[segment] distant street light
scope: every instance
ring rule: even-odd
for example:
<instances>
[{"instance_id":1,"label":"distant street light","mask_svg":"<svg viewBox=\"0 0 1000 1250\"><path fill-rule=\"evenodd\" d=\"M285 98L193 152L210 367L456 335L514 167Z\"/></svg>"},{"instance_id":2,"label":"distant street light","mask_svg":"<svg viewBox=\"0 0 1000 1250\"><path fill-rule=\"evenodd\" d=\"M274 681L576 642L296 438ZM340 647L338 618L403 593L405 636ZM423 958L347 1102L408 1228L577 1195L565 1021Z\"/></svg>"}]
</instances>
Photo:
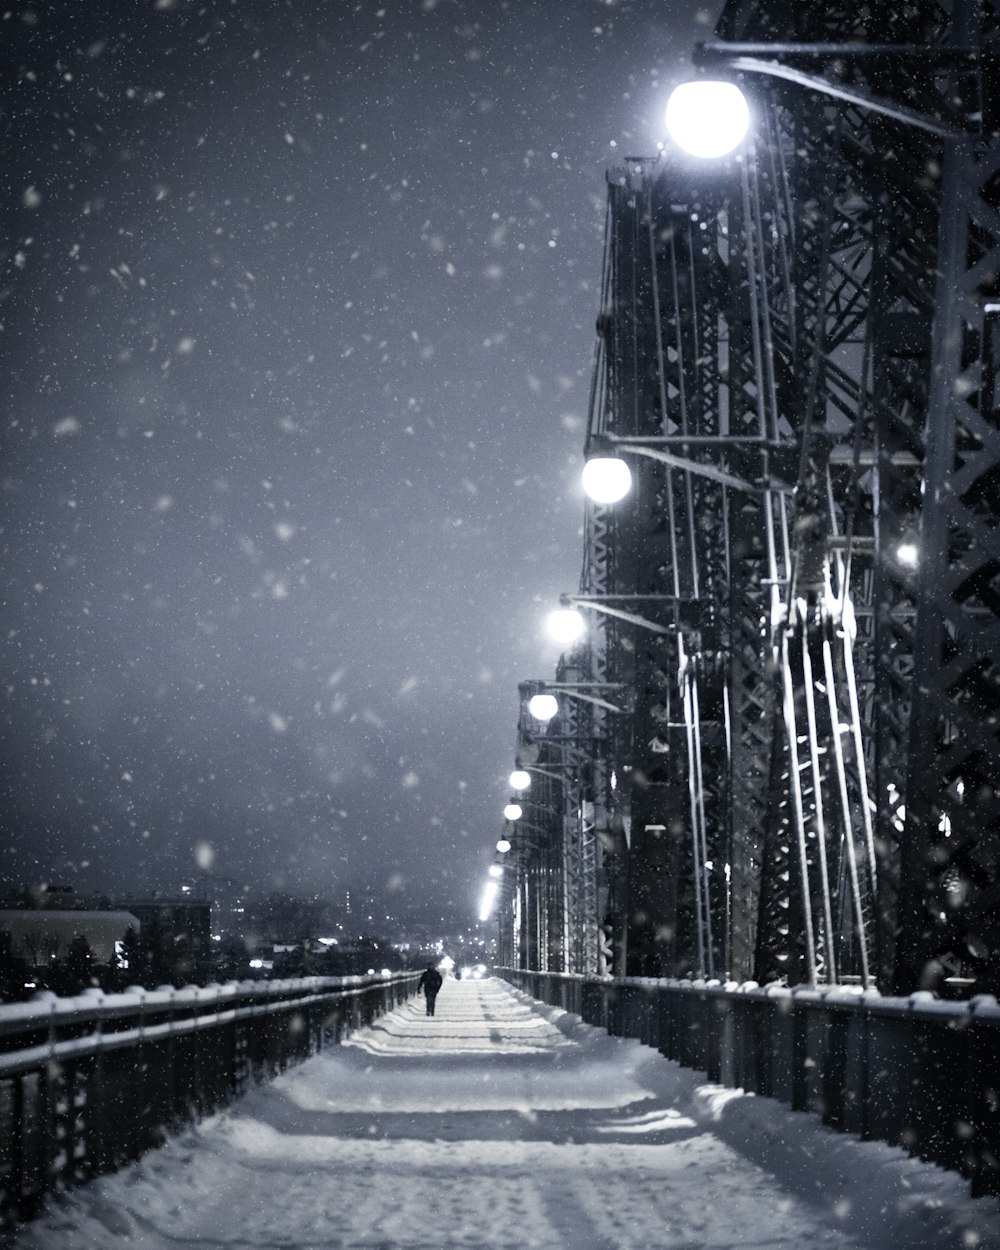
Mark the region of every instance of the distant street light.
<instances>
[{"instance_id":1,"label":"distant street light","mask_svg":"<svg viewBox=\"0 0 1000 1250\"><path fill-rule=\"evenodd\" d=\"M596 456L587 459L583 470L582 479L583 488L588 497L597 504L607 505L617 503L627 495L631 487L632 477L628 464L618 457Z\"/></svg>"},{"instance_id":2,"label":"distant street light","mask_svg":"<svg viewBox=\"0 0 1000 1250\"><path fill-rule=\"evenodd\" d=\"M550 634L555 641L564 645L571 645L583 637L586 631L586 623L581 613L573 607L561 607L550 612L547 619L547 627Z\"/></svg>"},{"instance_id":3,"label":"distant street light","mask_svg":"<svg viewBox=\"0 0 1000 1250\"><path fill-rule=\"evenodd\" d=\"M507 854L511 849L512 844L508 838L503 837L496 842L496 849L499 854Z\"/></svg>"},{"instance_id":4,"label":"distant street light","mask_svg":"<svg viewBox=\"0 0 1000 1250\"><path fill-rule=\"evenodd\" d=\"M666 108L666 127L671 138L686 154L705 159L719 158L735 150L747 135L750 124L750 110L743 92L732 82L698 79L678 86L671 95Z\"/></svg>"},{"instance_id":5,"label":"distant street light","mask_svg":"<svg viewBox=\"0 0 1000 1250\"><path fill-rule=\"evenodd\" d=\"M517 821L522 815L523 808L518 804L513 802L506 805L503 812L505 819L509 821Z\"/></svg>"},{"instance_id":6,"label":"distant street light","mask_svg":"<svg viewBox=\"0 0 1000 1250\"><path fill-rule=\"evenodd\" d=\"M509 777L509 784L512 789L516 791L521 791L529 789L531 785L531 777L527 770L520 768L515 768L511 773Z\"/></svg>"},{"instance_id":7,"label":"distant street light","mask_svg":"<svg viewBox=\"0 0 1000 1250\"><path fill-rule=\"evenodd\" d=\"M499 864L493 864L489 866L488 872L490 877L497 878L501 877L503 873L503 867Z\"/></svg>"}]
</instances>

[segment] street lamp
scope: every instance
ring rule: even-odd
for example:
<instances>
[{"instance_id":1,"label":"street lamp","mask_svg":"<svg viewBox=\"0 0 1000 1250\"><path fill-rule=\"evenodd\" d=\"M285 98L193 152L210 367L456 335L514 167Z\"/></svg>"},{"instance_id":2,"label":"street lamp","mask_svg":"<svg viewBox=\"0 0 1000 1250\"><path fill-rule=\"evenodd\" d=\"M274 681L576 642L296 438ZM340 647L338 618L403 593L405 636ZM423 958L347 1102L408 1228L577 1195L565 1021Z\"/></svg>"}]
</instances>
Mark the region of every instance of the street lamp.
<instances>
[{"instance_id":1,"label":"street lamp","mask_svg":"<svg viewBox=\"0 0 1000 1250\"><path fill-rule=\"evenodd\" d=\"M733 82L699 79L678 86L671 94L666 111L666 127L671 138L686 154L705 159L722 157L735 150L745 139L750 127L750 110L743 92Z\"/></svg>"},{"instance_id":2,"label":"street lamp","mask_svg":"<svg viewBox=\"0 0 1000 1250\"><path fill-rule=\"evenodd\" d=\"M518 767L513 770L509 777L509 784L512 789L516 791L521 791L529 789L531 785L531 780L530 773L525 769Z\"/></svg>"},{"instance_id":3,"label":"street lamp","mask_svg":"<svg viewBox=\"0 0 1000 1250\"><path fill-rule=\"evenodd\" d=\"M563 594L560 598L564 607L570 606L582 616L581 609L612 616L653 632L664 634L675 632L673 627L653 620L632 609L659 602L674 604L679 602L678 596L659 594L628 594L606 595L581 594L575 595Z\"/></svg>"},{"instance_id":4,"label":"street lamp","mask_svg":"<svg viewBox=\"0 0 1000 1250\"><path fill-rule=\"evenodd\" d=\"M512 802L506 805L503 812L505 820L512 821L517 821L522 815L522 808L518 803Z\"/></svg>"},{"instance_id":5,"label":"street lamp","mask_svg":"<svg viewBox=\"0 0 1000 1250\"><path fill-rule=\"evenodd\" d=\"M600 696L588 692L596 690L622 691L626 688L618 681L520 681L521 700L527 700L527 710L535 720L548 721L559 712L559 700L554 696L561 695L569 699L575 699L603 708L607 711L626 712L626 707L618 707Z\"/></svg>"},{"instance_id":6,"label":"street lamp","mask_svg":"<svg viewBox=\"0 0 1000 1250\"><path fill-rule=\"evenodd\" d=\"M588 497L597 504L606 505L617 503L626 496L631 488L632 476L628 464L616 456L590 456L586 461L582 475L583 488Z\"/></svg>"},{"instance_id":7,"label":"street lamp","mask_svg":"<svg viewBox=\"0 0 1000 1250\"><path fill-rule=\"evenodd\" d=\"M586 631L586 623L581 613L573 607L564 606L550 612L547 621L548 630L553 639L563 645L570 645L582 638Z\"/></svg>"},{"instance_id":8,"label":"street lamp","mask_svg":"<svg viewBox=\"0 0 1000 1250\"><path fill-rule=\"evenodd\" d=\"M585 474L590 465L621 464L621 470L604 469L600 472L610 478L618 474L623 482L631 483L631 472L621 454L638 455L713 481L721 485L745 492L759 493L762 488L760 484L740 477L713 464L701 462L691 456L695 448L710 448L722 445L728 448L742 444L764 451L766 442L758 436L711 435L707 436L690 435L682 432L668 435L626 436L604 433L591 435ZM609 490L600 498L590 496L600 503L613 503L623 499L629 488L628 484L616 496ZM783 494L792 494L790 487L779 487Z\"/></svg>"},{"instance_id":9,"label":"street lamp","mask_svg":"<svg viewBox=\"0 0 1000 1250\"><path fill-rule=\"evenodd\" d=\"M512 844L506 836L502 836L496 843L496 849L499 854L507 854L511 849Z\"/></svg>"},{"instance_id":10,"label":"street lamp","mask_svg":"<svg viewBox=\"0 0 1000 1250\"><path fill-rule=\"evenodd\" d=\"M546 722L554 718L558 712L558 702L554 695L546 693L540 693L532 696L528 703L528 710L531 716L540 721Z\"/></svg>"}]
</instances>

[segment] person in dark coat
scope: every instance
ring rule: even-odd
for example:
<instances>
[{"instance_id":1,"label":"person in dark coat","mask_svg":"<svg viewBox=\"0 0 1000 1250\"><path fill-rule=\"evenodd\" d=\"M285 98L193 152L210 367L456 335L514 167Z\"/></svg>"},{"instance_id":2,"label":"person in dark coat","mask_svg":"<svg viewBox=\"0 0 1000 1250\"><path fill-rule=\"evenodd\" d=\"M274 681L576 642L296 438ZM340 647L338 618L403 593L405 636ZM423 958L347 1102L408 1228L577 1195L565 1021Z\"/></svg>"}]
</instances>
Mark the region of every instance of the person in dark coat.
<instances>
[{"instance_id":1,"label":"person in dark coat","mask_svg":"<svg viewBox=\"0 0 1000 1250\"><path fill-rule=\"evenodd\" d=\"M434 965L429 965L418 981L417 990L419 994L423 989L426 999L426 1015L435 1016L435 1003L437 995L443 983L443 979L441 974Z\"/></svg>"}]
</instances>

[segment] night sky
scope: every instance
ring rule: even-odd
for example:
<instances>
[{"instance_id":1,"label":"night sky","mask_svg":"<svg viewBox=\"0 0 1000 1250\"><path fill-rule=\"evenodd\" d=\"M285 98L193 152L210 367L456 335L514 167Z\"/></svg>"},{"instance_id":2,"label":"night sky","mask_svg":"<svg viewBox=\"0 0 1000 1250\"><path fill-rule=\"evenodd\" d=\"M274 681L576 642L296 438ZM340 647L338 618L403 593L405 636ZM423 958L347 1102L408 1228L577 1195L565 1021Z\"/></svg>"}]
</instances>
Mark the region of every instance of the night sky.
<instances>
[{"instance_id":1,"label":"night sky","mask_svg":"<svg viewBox=\"0 0 1000 1250\"><path fill-rule=\"evenodd\" d=\"M398 912L431 900L461 919L472 917L500 823L514 744L518 678L551 676L557 652L540 630L546 608L579 581L582 499L578 484L600 281L605 169L623 155L656 152L664 104L695 38L707 36L721 6L647 0L400 0L354 4L346 0L49 0L2 11L4 227L0 302L3 415L0 534L3 551L0 885L52 881L115 893L168 890L206 870L251 889L336 894L366 884Z\"/></svg>"}]
</instances>

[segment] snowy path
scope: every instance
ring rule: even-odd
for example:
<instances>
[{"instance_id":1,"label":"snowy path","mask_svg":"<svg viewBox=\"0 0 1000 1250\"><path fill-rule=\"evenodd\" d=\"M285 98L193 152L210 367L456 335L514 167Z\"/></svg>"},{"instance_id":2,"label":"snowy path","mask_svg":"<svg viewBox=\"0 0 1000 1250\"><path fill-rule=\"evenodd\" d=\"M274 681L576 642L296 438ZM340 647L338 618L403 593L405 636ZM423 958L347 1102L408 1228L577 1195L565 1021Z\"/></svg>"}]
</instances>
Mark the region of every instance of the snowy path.
<instances>
[{"instance_id":1,"label":"snowy path","mask_svg":"<svg viewBox=\"0 0 1000 1250\"><path fill-rule=\"evenodd\" d=\"M965 1182L882 1146L858 1143L768 1102L713 1087L631 1040L611 1038L558 1011L535 1004L499 981L446 981L433 1020L416 999L335 1049L314 1058L120 1174L58 1199L11 1243L15 1250L178 1250L201 1246L237 1250L442 1250L456 1246L474 1250L782 1250L1000 1248L1000 1204L967 1199Z\"/></svg>"}]
</instances>

